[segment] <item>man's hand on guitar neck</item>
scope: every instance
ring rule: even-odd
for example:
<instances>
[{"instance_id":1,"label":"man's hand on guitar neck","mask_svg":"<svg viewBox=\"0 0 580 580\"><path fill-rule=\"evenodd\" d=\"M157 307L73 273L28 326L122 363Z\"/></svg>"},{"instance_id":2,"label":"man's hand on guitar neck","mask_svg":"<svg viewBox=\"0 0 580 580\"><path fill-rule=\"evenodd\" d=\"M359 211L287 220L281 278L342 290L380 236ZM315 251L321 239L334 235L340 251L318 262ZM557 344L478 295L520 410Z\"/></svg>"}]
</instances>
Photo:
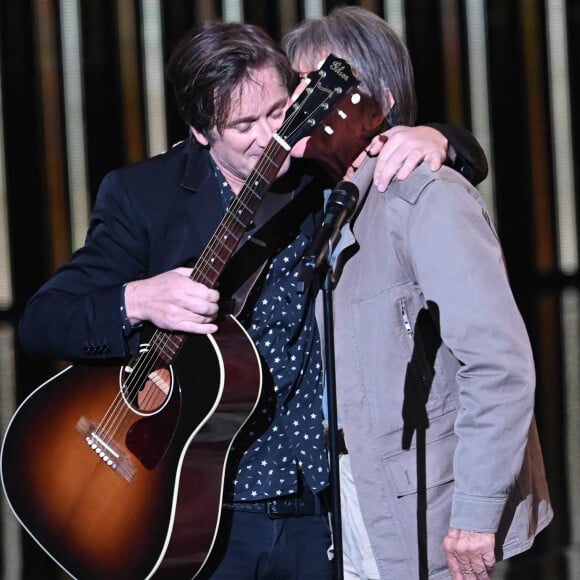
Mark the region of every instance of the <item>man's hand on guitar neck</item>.
<instances>
[{"instance_id":1,"label":"man's hand on guitar neck","mask_svg":"<svg viewBox=\"0 0 580 580\"><path fill-rule=\"evenodd\" d=\"M128 320L134 326L144 322L150 322L158 328L173 331L201 334L210 334L216 332L218 327L214 322L218 312L219 292L191 279L192 269L180 267L147 279L134 281L127 284L125 288L125 307Z\"/></svg>"}]
</instances>

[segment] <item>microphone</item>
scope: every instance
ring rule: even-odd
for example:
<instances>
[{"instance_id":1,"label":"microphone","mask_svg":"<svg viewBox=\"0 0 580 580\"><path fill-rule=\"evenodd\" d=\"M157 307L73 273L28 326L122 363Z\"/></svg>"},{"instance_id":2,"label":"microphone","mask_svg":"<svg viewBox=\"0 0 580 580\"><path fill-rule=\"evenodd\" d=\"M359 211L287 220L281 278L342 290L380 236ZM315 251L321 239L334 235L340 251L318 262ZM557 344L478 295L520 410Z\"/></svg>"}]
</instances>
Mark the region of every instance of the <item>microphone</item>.
<instances>
[{"instance_id":1,"label":"microphone","mask_svg":"<svg viewBox=\"0 0 580 580\"><path fill-rule=\"evenodd\" d=\"M306 283L309 283L314 273L321 265L328 253L330 245L336 242L340 234L341 229L355 210L359 195L359 189L355 184L349 181L341 181L334 189L327 201L323 220L313 237L309 247L302 260L303 264L302 272L298 285L298 291L303 293Z\"/></svg>"}]
</instances>

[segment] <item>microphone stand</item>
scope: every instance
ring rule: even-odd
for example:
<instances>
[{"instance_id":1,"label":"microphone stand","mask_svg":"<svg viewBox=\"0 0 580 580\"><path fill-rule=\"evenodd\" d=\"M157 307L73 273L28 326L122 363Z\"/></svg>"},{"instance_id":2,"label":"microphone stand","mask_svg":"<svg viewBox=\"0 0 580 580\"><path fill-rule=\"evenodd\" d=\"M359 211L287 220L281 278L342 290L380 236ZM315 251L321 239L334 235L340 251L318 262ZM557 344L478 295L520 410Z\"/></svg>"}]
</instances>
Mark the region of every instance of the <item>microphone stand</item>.
<instances>
[{"instance_id":1,"label":"microphone stand","mask_svg":"<svg viewBox=\"0 0 580 580\"><path fill-rule=\"evenodd\" d=\"M322 286L323 300L324 340L324 370L325 384L328 408L328 435L329 457L329 469L331 496L331 520L336 576L337 580L344 580L343 559L342 528L339 459L338 424L338 417L336 397L336 386L335 363L333 312L332 290L333 284L333 271L330 265L327 255L319 267L326 269L324 282ZM315 265L311 261L307 261L304 265L298 285L298 291L302 293L311 282L316 269Z\"/></svg>"},{"instance_id":2,"label":"microphone stand","mask_svg":"<svg viewBox=\"0 0 580 580\"><path fill-rule=\"evenodd\" d=\"M323 295L324 341L325 347L324 352L325 381L328 409L329 463L330 467L330 480L332 503L332 525L335 565L338 580L342 580L344 576L343 563L342 527L339 458L338 429L338 419L336 393L336 385L334 339L332 288L333 270L327 262L327 269L322 289Z\"/></svg>"}]
</instances>

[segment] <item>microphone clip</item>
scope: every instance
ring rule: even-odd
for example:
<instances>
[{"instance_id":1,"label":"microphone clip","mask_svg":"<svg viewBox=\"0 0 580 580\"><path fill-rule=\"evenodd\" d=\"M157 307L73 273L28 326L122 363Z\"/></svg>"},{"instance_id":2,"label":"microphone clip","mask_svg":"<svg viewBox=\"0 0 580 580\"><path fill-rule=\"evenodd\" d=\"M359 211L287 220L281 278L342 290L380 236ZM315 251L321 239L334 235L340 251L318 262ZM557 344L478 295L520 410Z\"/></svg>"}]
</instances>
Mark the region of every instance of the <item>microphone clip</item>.
<instances>
[{"instance_id":1,"label":"microphone clip","mask_svg":"<svg viewBox=\"0 0 580 580\"><path fill-rule=\"evenodd\" d=\"M328 267L328 255L330 247L335 244L340 236L340 231L353 213L357 205L359 194L358 186L349 181L341 181L334 189L329 197L325 207L325 211L322 222L314 234L308 249L302 259L302 270L297 285L298 292L302 293L310 286L315 275L320 269L323 264Z\"/></svg>"}]
</instances>

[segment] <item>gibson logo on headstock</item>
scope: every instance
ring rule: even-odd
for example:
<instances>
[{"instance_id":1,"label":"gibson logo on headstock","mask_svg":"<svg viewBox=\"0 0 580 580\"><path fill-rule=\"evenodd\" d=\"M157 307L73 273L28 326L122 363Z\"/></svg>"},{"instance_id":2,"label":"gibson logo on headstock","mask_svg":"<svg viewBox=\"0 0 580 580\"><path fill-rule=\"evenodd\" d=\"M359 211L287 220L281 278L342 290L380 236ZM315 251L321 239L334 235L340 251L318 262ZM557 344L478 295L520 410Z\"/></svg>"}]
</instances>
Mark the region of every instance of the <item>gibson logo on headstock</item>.
<instances>
[{"instance_id":1,"label":"gibson logo on headstock","mask_svg":"<svg viewBox=\"0 0 580 580\"><path fill-rule=\"evenodd\" d=\"M337 60L333 61L330 67L330 70L334 72L341 78L346 81L348 81L349 77L349 75L345 72L346 68L346 66L339 61Z\"/></svg>"}]
</instances>

